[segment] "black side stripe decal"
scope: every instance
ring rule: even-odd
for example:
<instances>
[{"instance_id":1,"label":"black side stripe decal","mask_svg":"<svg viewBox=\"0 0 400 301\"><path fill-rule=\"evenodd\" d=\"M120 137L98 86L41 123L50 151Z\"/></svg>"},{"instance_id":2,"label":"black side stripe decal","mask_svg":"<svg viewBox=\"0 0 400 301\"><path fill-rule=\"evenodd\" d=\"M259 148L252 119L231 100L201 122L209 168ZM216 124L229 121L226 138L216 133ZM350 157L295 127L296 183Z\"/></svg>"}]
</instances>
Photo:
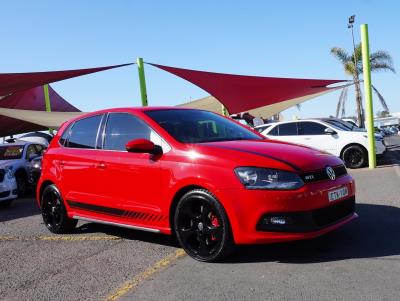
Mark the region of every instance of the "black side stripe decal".
<instances>
[{"instance_id":1,"label":"black side stripe decal","mask_svg":"<svg viewBox=\"0 0 400 301\"><path fill-rule=\"evenodd\" d=\"M207 145L209 146L219 148L233 150L248 153L256 155L261 156L278 161L287 165L298 171L301 171L301 169L297 166L291 163L281 159L277 158L273 156L266 155L258 152L250 151L231 147L223 146Z\"/></svg>"},{"instance_id":2,"label":"black side stripe decal","mask_svg":"<svg viewBox=\"0 0 400 301\"><path fill-rule=\"evenodd\" d=\"M123 216L126 212L127 211L115 208L106 207L95 205L78 202L72 201L67 200L67 202L70 207L92 211L105 214L119 216Z\"/></svg>"},{"instance_id":3,"label":"black side stripe decal","mask_svg":"<svg viewBox=\"0 0 400 301\"><path fill-rule=\"evenodd\" d=\"M159 222L164 216L156 214L152 214L144 212L140 212L134 211L124 210L116 208L107 207L78 202L74 201L67 200L68 205L72 208L75 208L89 211L99 213L120 217L127 219L138 219L149 220L150 215L152 218L157 217Z\"/></svg>"}]
</instances>

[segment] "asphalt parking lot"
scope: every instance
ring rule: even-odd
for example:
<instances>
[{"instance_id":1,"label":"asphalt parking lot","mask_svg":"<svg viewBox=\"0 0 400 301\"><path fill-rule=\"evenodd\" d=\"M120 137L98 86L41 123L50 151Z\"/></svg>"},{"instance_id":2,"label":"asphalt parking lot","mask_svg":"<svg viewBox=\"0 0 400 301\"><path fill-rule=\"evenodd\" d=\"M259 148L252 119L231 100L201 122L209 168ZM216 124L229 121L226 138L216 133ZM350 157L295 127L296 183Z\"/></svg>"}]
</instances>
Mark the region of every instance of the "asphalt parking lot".
<instances>
[{"instance_id":1,"label":"asphalt parking lot","mask_svg":"<svg viewBox=\"0 0 400 301\"><path fill-rule=\"evenodd\" d=\"M53 235L45 229L32 197L17 200L8 208L0 208L0 300L7 300L224 300L400 300L400 137L388 138L389 152L379 161L379 167L375 170L363 169L351 171L357 186L357 211L361 217L342 228L317 239L273 245L240 247L236 254L223 263L199 263L185 255L173 239L165 236L89 223L79 223L76 233L65 235Z\"/></svg>"}]
</instances>

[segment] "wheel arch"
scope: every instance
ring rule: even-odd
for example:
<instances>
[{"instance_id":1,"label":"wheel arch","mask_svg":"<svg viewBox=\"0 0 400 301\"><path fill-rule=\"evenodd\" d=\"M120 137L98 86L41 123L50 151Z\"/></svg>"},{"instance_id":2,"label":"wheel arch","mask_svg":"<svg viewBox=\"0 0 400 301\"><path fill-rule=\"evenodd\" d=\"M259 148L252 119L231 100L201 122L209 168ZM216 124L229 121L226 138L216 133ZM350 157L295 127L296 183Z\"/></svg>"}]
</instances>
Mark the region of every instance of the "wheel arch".
<instances>
[{"instance_id":1,"label":"wheel arch","mask_svg":"<svg viewBox=\"0 0 400 301\"><path fill-rule=\"evenodd\" d=\"M175 236L174 227L174 216L175 210L179 200L180 200L183 195L192 190L197 189L204 189L208 191L210 190L200 185L196 185L192 184L194 185L187 185L183 187L180 188L174 195L171 202L169 210L169 225L171 229L171 233L174 237Z\"/></svg>"},{"instance_id":2,"label":"wheel arch","mask_svg":"<svg viewBox=\"0 0 400 301\"><path fill-rule=\"evenodd\" d=\"M39 208L41 208L41 204L40 204L42 196L43 193L45 189L49 186L54 184L54 182L50 180L46 180L42 182L38 191L37 197L37 201Z\"/></svg>"},{"instance_id":3,"label":"wheel arch","mask_svg":"<svg viewBox=\"0 0 400 301\"><path fill-rule=\"evenodd\" d=\"M340 158L343 159L343 156L344 150L348 148L349 147L353 146L357 146L361 147L368 155L368 151L367 148L363 145L359 143L350 143L346 145L342 148L342 149L340 153Z\"/></svg>"}]
</instances>

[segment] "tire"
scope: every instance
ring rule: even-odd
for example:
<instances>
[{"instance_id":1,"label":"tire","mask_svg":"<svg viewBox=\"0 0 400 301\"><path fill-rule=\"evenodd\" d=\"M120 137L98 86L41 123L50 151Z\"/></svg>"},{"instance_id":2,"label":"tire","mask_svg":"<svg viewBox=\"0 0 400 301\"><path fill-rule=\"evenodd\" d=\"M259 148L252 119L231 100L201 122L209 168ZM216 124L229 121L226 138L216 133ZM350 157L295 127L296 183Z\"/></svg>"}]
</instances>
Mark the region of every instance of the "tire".
<instances>
[{"instance_id":1,"label":"tire","mask_svg":"<svg viewBox=\"0 0 400 301\"><path fill-rule=\"evenodd\" d=\"M18 197L23 197L26 195L28 183L27 182L26 176L24 174L20 173L21 174L16 174L15 179L16 177L17 187L17 193Z\"/></svg>"},{"instance_id":2,"label":"tire","mask_svg":"<svg viewBox=\"0 0 400 301\"><path fill-rule=\"evenodd\" d=\"M357 145L352 145L345 148L342 154L342 158L347 168L354 169L364 167L367 163L368 159L367 155L368 155L366 150L361 146Z\"/></svg>"},{"instance_id":3,"label":"tire","mask_svg":"<svg viewBox=\"0 0 400 301\"><path fill-rule=\"evenodd\" d=\"M73 231L77 224L77 220L72 219L67 216L67 212L65 207L64 202L59 191L54 184L46 187L42 193L41 202L41 206L42 216L44 223L49 230L53 233L58 234L69 233Z\"/></svg>"},{"instance_id":4,"label":"tire","mask_svg":"<svg viewBox=\"0 0 400 301\"><path fill-rule=\"evenodd\" d=\"M234 250L234 244L231 229L228 218L224 209L216 197L206 190L200 189L195 189L185 194L178 202L174 215L174 232L180 244L187 254L198 261L207 262L217 261L225 258Z\"/></svg>"}]
</instances>

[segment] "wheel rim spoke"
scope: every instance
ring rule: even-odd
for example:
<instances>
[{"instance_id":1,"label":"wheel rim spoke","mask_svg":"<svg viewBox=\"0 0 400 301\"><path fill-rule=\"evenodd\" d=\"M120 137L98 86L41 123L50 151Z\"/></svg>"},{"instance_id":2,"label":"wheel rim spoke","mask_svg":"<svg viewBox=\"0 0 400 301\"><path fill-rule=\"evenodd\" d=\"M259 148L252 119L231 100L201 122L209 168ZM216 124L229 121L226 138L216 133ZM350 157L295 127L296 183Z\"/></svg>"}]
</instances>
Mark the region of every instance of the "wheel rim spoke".
<instances>
[{"instance_id":1,"label":"wheel rim spoke","mask_svg":"<svg viewBox=\"0 0 400 301\"><path fill-rule=\"evenodd\" d=\"M193 229L189 228L190 229L179 229L179 233L182 240L186 242L195 234L195 231Z\"/></svg>"}]
</instances>

